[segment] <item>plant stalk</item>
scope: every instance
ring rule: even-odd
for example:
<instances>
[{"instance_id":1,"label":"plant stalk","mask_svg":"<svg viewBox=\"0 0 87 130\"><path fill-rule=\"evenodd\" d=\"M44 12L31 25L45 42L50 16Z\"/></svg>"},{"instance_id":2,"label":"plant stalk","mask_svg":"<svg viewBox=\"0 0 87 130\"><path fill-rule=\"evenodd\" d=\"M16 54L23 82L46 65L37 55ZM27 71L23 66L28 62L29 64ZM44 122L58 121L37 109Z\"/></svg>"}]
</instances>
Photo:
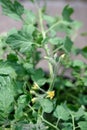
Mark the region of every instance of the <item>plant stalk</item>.
<instances>
[{"instance_id":1,"label":"plant stalk","mask_svg":"<svg viewBox=\"0 0 87 130\"><path fill-rule=\"evenodd\" d=\"M46 120L41 116L41 119L47 124L52 127L56 130L61 130L55 126L51 123Z\"/></svg>"},{"instance_id":2,"label":"plant stalk","mask_svg":"<svg viewBox=\"0 0 87 130\"><path fill-rule=\"evenodd\" d=\"M71 114L72 118L73 130L75 130L75 125L74 116L72 115Z\"/></svg>"},{"instance_id":3,"label":"plant stalk","mask_svg":"<svg viewBox=\"0 0 87 130\"><path fill-rule=\"evenodd\" d=\"M43 37L44 40L46 38L46 34L44 30L43 23L42 15L42 11L43 10L39 9L39 13L40 25ZM51 88L53 83L53 78L54 80L53 76L54 78L54 73L53 68L54 68L52 64L48 61L49 68L51 80L50 87L49 89L52 90ZM46 43L44 46L44 47L47 57L50 57L51 55L48 47Z\"/></svg>"}]
</instances>

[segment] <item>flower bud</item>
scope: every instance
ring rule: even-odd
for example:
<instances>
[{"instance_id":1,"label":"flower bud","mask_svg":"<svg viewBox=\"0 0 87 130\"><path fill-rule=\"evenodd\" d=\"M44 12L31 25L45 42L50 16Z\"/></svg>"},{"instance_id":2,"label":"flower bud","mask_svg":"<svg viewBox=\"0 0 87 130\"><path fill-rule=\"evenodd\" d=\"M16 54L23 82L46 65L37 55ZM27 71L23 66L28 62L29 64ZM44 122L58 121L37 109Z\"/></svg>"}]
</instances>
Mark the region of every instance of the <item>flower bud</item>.
<instances>
[{"instance_id":1,"label":"flower bud","mask_svg":"<svg viewBox=\"0 0 87 130\"><path fill-rule=\"evenodd\" d=\"M35 103L37 99L38 98L33 98L31 99L32 103Z\"/></svg>"},{"instance_id":2,"label":"flower bud","mask_svg":"<svg viewBox=\"0 0 87 130\"><path fill-rule=\"evenodd\" d=\"M35 94L35 91L31 90L30 89L30 94Z\"/></svg>"},{"instance_id":3,"label":"flower bud","mask_svg":"<svg viewBox=\"0 0 87 130\"><path fill-rule=\"evenodd\" d=\"M32 88L33 90L37 90L39 87L37 83L35 82Z\"/></svg>"},{"instance_id":4,"label":"flower bud","mask_svg":"<svg viewBox=\"0 0 87 130\"><path fill-rule=\"evenodd\" d=\"M65 56L65 54L63 54L62 53L61 58L64 58Z\"/></svg>"}]
</instances>

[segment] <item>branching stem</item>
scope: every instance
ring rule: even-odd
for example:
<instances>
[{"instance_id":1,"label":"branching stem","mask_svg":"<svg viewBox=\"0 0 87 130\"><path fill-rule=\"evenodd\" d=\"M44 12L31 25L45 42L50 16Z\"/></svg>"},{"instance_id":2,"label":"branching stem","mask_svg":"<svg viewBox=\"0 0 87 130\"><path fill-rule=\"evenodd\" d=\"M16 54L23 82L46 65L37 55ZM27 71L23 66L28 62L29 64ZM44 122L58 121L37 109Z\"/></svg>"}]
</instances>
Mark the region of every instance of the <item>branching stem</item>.
<instances>
[{"instance_id":1,"label":"branching stem","mask_svg":"<svg viewBox=\"0 0 87 130\"><path fill-rule=\"evenodd\" d=\"M46 38L46 34L44 30L43 23L42 15L42 11L43 10L39 9L39 14L40 24L41 30L43 37L44 40ZM53 65L48 61L49 68L51 80L50 87L51 90L53 79L54 79L53 76L54 78ZM47 57L50 57L51 56L50 51L46 43L44 46L44 47Z\"/></svg>"},{"instance_id":2,"label":"branching stem","mask_svg":"<svg viewBox=\"0 0 87 130\"><path fill-rule=\"evenodd\" d=\"M39 115L39 116L42 120L43 121L47 124L53 128L55 128L55 130L59 130L61 129L57 128L58 127L54 125L43 118L43 116ZM36 112L31 105L28 105L30 109L34 112Z\"/></svg>"},{"instance_id":3,"label":"branching stem","mask_svg":"<svg viewBox=\"0 0 87 130\"><path fill-rule=\"evenodd\" d=\"M56 130L61 130L58 128L56 128L58 127L54 125L46 120L41 116L41 119L47 124Z\"/></svg>"}]
</instances>

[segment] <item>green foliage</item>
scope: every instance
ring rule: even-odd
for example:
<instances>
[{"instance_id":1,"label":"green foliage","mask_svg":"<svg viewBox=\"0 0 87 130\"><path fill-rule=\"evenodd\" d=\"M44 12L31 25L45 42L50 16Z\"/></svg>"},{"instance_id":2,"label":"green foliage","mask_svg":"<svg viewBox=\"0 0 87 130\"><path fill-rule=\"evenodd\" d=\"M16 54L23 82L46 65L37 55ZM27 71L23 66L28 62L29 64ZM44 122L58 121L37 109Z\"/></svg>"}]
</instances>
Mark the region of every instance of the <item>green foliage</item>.
<instances>
[{"instance_id":1,"label":"green foliage","mask_svg":"<svg viewBox=\"0 0 87 130\"><path fill-rule=\"evenodd\" d=\"M73 42L67 37L66 38L64 42L64 48L66 52L70 52L72 47Z\"/></svg>"},{"instance_id":2,"label":"green foliage","mask_svg":"<svg viewBox=\"0 0 87 130\"><path fill-rule=\"evenodd\" d=\"M14 1L14 3L10 0L0 0L1 6L2 4L2 9L4 14L11 17L15 19L19 19L17 20L21 19L21 15L22 16L24 12L24 8L18 1Z\"/></svg>"},{"instance_id":3,"label":"green foliage","mask_svg":"<svg viewBox=\"0 0 87 130\"><path fill-rule=\"evenodd\" d=\"M23 95L19 97L17 103L17 108L16 108L14 116L16 120L20 120L22 117L23 119L23 117L25 113L23 111L24 108L28 105L29 101L29 96L27 95Z\"/></svg>"},{"instance_id":4,"label":"green foliage","mask_svg":"<svg viewBox=\"0 0 87 130\"><path fill-rule=\"evenodd\" d=\"M81 49L81 52L82 56L85 56L83 57L87 58L87 46L85 46L85 47Z\"/></svg>"},{"instance_id":5,"label":"green foliage","mask_svg":"<svg viewBox=\"0 0 87 130\"><path fill-rule=\"evenodd\" d=\"M6 42L9 44L10 44L10 45L13 49L17 49L21 51L19 52L23 52L21 53L28 51L30 49L31 49L32 44L34 44L32 36L33 31L35 30L33 26L31 25L25 25L22 30L18 31L17 33L13 34L8 37ZM32 31L29 31L30 30Z\"/></svg>"},{"instance_id":6,"label":"green foliage","mask_svg":"<svg viewBox=\"0 0 87 130\"><path fill-rule=\"evenodd\" d=\"M68 21L72 21L72 19L70 17L73 12L74 12L73 8L72 8L68 5L66 5L63 10L62 15L64 19L64 20Z\"/></svg>"},{"instance_id":7,"label":"green foliage","mask_svg":"<svg viewBox=\"0 0 87 130\"><path fill-rule=\"evenodd\" d=\"M45 11L45 3L41 9L39 6L41 1L37 0L38 11L35 13L27 9L16 0L0 0L0 3L2 8L2 12L6 15L11 17L17 20L22 20L22 27L19 29L13 29L5 34L1 34L0 39L0 130L87 130L87 64L82 61L78 59L73 60L72 56L78 56L80 53L83 57L87 58L87 47L79 48L75 47L74 42L76 35L77 31L81 25L78 21L72 20L71 16L74 11L69 5L65 6L62 12L62 16L49 16ZM43 61L41 60L45 60L48 68L48 72L44 71L43 66L38 67L38 64ZM67 77L66 75L67 70L71 70L68 73ZM29 0L33 3L36 2L33 0ZM59 36L60 32L64 35Z\"/></svg>"},{"instance_id":8,"label":"green foliage","mask_svg":"<svg viewBox=\"0 0 87 130\"><path fill-rule=\"evenodd\" d=\"M44 85L46 82L46 78L44 77L44 73L42 69L38 69L36 70L35 70L31 77L32 77L32 80L38 84L40 86Z\"/></svg>"},{"instance_id":9,"label":"green foliage","mask_svg":"<svg viewBox=\"0 0 87 130\"><path fill-rule=\"evenodd\" d=\"M31 24L35 24L36 22L36 17L34 13L30 10L30 11L25 9L24 12L24 14L26 14L25 18L26 22L28 25Z\"/></svg>"},{"instance_id":10,"label":"green foliage","mask_svg":"<svg viewBox=\"0 0 87 130\"><path fill-rule=\"evenodd\" d=\"M10 80L9 76L0 76L0 124L1 124L5 123L9 121L8 117L12 110L13 110L14 100L15 91L14 90L14 84L12 80L11 82L11 78Z\"/></svg>"},{"instance_id":11,"label":"green foliage","mask_svg":"<svg viewBox=\"0 0 87 130\"><path fill-rule=\"evenodd\" d=\"M82 121L78 123L78 124L81 129L82 130L86 130L87 128L87 120L86 122Z\"/></svg>"},{"instance_id":12,"label":"green foliage","mask_svg":"<svg viewBox=\"0 0 87 130\"><path fill-rule=\"evenodd\" d=\"M40 102L41 107L43 108L43 112L50 113L52 112L53 108L53 104L50 100L46 99L41 99Z\"/></svg>"},{"instance_id":13,"label":"green foliage","mask_svg":"<svg viewBox=\"0 0 87 130\"><path fill-rule=\"evenodd\" d=\"M6 62L0 61L0 75L7 75L13 77L11 78L16 78L16 73L14 69Z\"/></svg>"},{"instance_id":14,"label":"green foliage","mask_svg":"<svg viewBox=\"0 0 87 130\"><path fill-rule=\"evenodd\" d=\"M65 120L65 121L69 119L69 115L70 115L68 110L62 105L58 105L56 108L56 110L54 112L54 116L59 119Z\"/></svg>"}]
</instances>

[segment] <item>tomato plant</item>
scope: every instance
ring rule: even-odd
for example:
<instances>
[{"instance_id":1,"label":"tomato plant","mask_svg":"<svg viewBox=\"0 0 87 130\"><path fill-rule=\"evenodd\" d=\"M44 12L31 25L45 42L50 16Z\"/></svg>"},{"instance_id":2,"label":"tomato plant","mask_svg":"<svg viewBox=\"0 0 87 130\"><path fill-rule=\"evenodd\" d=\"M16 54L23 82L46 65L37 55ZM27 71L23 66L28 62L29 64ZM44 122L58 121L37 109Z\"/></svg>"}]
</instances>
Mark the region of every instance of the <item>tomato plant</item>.
<instances>
[{"instance_id":1,"label":"tomato plant","mask_svg":"<svg viewBox=\"0 0 87 130\"><path fill-rule=\"evenodd\" d=\"M40 1L36 0L31 0L31 2L35 3L37 11L36 13L27 9L25 9L23 5L19 2L15 0L14 1L10 0L0 0L0 3L2 8L3 14L8 16L14 19L22 22L22 26L21 29L13 29L3 34L0 35L0 96L0 130L87 130L87 64L80 60L76 60L72 58L72 54L76 56L80 54L86 58L87 58L87 47L82 48L77 48L74 43L75 38L78 30L81 25L81 23L75 20L73 20L71 16L74 11L74 9L68 5L63 8L61 16L51 16L47 14L45 6L46 5L40 6ZM45 60L48 67L48 71L46 72L41 65L41 67L36 67L40 61ZM70 76L65 75L68 69L70 72ZM60 37L59 33L64 33Z\"/></svg>"}]
</instances>

